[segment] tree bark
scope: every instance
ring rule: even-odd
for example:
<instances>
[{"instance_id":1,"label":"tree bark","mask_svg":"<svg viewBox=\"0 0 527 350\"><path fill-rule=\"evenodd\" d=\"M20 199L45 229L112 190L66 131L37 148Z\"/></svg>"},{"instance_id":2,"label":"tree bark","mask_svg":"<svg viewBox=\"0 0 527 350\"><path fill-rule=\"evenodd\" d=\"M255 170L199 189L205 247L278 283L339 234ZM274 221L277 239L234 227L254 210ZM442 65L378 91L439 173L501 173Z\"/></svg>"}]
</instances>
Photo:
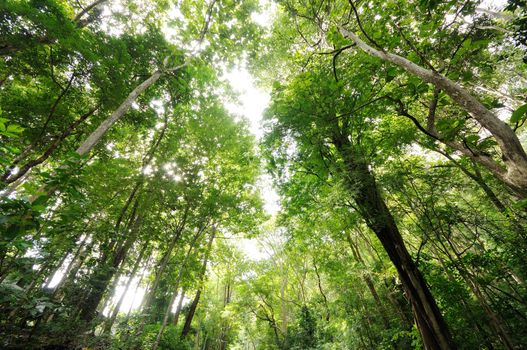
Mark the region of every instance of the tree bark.
<instances>
[{"instance_id":1,"label":"tree bark","mask_svg":"<svg viewBox=\"0 0 527 350\"><path fill-rule=\"evenodd\" d=\"M147 89L151 86L161 77L162 73L159 69L148 78L132 90L125 100L121 104L118 108L91 133L77 149L76 151L81 157L87 154L100 140L112 125L124 115L139 96Z\"/></svg>"},{"instance_id":2,"label":"tree bark","mask_svg":"<svg viewBox=\"0 0 527 350\"><path fill-rule=\"evenodd\" d=\"M201 293L201 286L197 291L189 309L182 331L181 336L182 339L186 337L190 333L191 327L191 323L198 305L200 299Z\"/></svg>"},{"instance_id":3,"label":"tree bark","mask_svg":"<svg viewBox=\"0 0 527 350\"><path fill-rule=\"evenodd\" d=\"M434 299L424 279L407 250L404 242L393 217L381 196L374 177L369 168L368 164L358 152L353 153L350 141L344 136L333 138L333 142L344 161L344 169L349 189L356 203L360 214L368 226L377 236L397 270L412 307L417 326L421 334L425 348L429 350L446 350L455 348L450 332Z\"/></svg>"}]
</instances>

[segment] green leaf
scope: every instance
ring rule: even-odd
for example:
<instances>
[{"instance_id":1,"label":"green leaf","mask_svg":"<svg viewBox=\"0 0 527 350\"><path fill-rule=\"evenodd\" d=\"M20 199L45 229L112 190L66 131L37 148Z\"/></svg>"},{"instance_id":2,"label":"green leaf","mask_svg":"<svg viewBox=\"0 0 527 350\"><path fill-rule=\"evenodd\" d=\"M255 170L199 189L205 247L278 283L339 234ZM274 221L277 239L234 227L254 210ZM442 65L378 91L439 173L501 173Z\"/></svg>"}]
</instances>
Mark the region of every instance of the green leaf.
<instances>
[{"instance_id":1,"label":"green leaf","mask_svg":"<svg viewBox=\"0 0 527 350\"><path fill-rule=\"evenodd\" d=\"M12 133L20 133L25 129L20 126L15 124L10 124L7 128L7 132Z\"/></svg>"},{"instance_id":2,"label":"green leaf","mask_svg":"<svg viewBox=\"0 0 527 350\"><path fill-rule=\"evenodd\" d=\"M472 145L476 145L480 138L479 135L473 134L475 135L470 135L466 137L466 141L467 143Z\"/></svg>"},{"instance_id":3,"label":"green leaf","mask_svg":"<svg viewBox=\"0 0 527 350\"><path fill-rule=\"evenodd\" d=\"M522 209L527 208L527 199L523 199L513 204L513 207L517 209Z\"/></svg>"},{"instance_id":4,"label":"green leaf","mask_svg":"<svg viewBox=\"0 0 527 350\"><path fill-rule=\"evenodd\" d=\"M520 122L520 120L526 117L527 117L527 104L524 104L515 110L512 114L510 120L511 123L515 124L519 122Z\"/></svg>"}]
</instances>

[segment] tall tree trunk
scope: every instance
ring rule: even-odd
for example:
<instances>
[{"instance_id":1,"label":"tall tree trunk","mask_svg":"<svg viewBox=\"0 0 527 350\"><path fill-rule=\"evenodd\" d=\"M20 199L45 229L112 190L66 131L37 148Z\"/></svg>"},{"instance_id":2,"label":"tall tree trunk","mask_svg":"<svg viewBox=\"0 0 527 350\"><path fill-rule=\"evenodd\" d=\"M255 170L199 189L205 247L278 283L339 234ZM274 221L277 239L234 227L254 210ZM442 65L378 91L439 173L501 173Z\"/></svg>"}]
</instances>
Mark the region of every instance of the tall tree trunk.
<instances>
[{"instance_id":1,"label":"tall tree trunk","mask_svg":"<svg viewBox=\"0 0 527 350\"><path fill-rule=\"evenodd\" d=\"M168 321L172 307L177 297L178 293L178 289L176 287L174 291L172 294L168 304L166 308L162 322L160 328L153 345L152 346L152 350L157 350L158 346L168 322ZM182 267L180 270L184 269Z\"/></svg>"},{"instance_id":2,"label":"tall tree trunk","mask_svg":"<svg viewBox=\"0 0 527 350\"><path fill-rule=\"evenodd\" d=\"M359 152L354 152L350 141L346 136L340 135L340 137L334 137L333 142L344 161L346 176L350 192L354 198L360 214L368 226L377 236L397 270L412 307L417 325L422 337L424 346L428 350L446 350L455 348L450 332L432 295L424 279L407 250L404 242L393 217L381 196L374 177L370 171L368 164Z\"/></svg>"},{"instance_id":3,"label":"tall tree trunk","mask_svg":"<svg viewBox=\"0 0 527 350\"><path fill-rule=\"evenodd\" d=\"M144 244L135 262L124 290L114 308L109 318L106 320L103 331L105 333L110 333L112 327L116 319L126 295L139 268L149 244L148 240Z\"/></svg>"},{"instance_id":4,"label":"tall tree trunk","mask_svg":"<svg viewBox=\"0 0 527 350\"><path fill-rule=\"evenodd\" d=\"M186 291L183 289L180 296L177 307L175 312L173 324L175 325L173 326L177 326L180 316L182 308L182 306L185 296Z\"/></svg>"},{"instance_id":5,"label":"tall tree trunk","mask_svg":"<svg viewBox=\"0 0 527 350\"><path fill-rule=\"evenodd\" d=\"M169 261L173 250L176 244L179 240L182 232L185 226L189 210L189 205L186 206L185 211L181 220L168 246L167 251L163 255L160 261L156 270L155 276L151 286L144 298L141 304L140 309L142 313L141 321L137 331L138 334L141 334L147 319L150 316L151 304L157 290L159 283Z\"/></svg>"},{"instance_id":6,"label":"tall tree trunk","mask_svg":"<svg viewBox=\"0 0 527 350\"><path fill-rule=\"evenodd\" d=\"M122 245L115 250L110 259L106 259L102 262L102 266L97 269L90 280L91 290L86 298L79 307L79 315L82 320L86 322L90 322L95 318L97 306L99 305L110 282L126 257L129 249L136 239L142 222L142 217L140 214L136 219L132 227L128 237Z\"/></svg>"},{"instance_id":7,"label":"tall tree trunk","mask_svg":"<svg viewBox=\"0 0 527 350\"><path fill-rule=\"evenodd\" d=\"M219 350L226 350L228 341L227 337L229 329L229 325L226 320L222 320L221 325L221 332L219 338ZM224 310L226 306L230 303L232 294L232 288L230 278L230 276L229 276L224 287L223 304L223 306Z\"/></svg>"},{"instance_id":8,"label":"tall tree trunk","mask_svg":"<svg viewBox=\"0 0 527 350\"><path fill-rule=\"evenodd\" d=\"M179 271L175 284L173 287L174 291L165 311L164 317L159 331L156 338L154 345L152 346L152 350L156 350L158 346L167 324L172 307L178 294L179 286L182 277L184 272L189 258L191 253L199 239L201 235L200 230L193 238L190 244L182 264ZM208 249L210 249L210 246L214 237L214 232L213 232L209 241Z\"/></svg>"},{"instance_id":9,"label":"tall tree trunk","mask_svg":"<svg viewBox=\"0 0 527 350\"><path fill-rule=\"evenodd\" d=\"M142 219L142 215L139 215L136 219L127 238L119 246L121 224L130 205L135 200L129 221L134 220L139 202L138 194L141 190L143 186L145 178L143 173L141 172L116 221L114 228L114 234L105 250L113 252L110 257L105 253L102 258L103 265L100 271L100 275L95 274L92 280L93 284L93 288L81 309L80 315L82 320L91 321L95 315L95 310L99 304L107 288L108 284L123 261L126 257L128 251L135 241L139 232ZM148 151L143 158L143 167L149 165L153 159L158 148L165 135L168 124L167 116L165 116L165 123L158 135L153 141Z\"/></svg>"},{"instance_id":10,"label":"tall tree trunk","mask_svg":"<svg viewBox=\"0 0 527 350\"><path fill-rule=\"evenodd\" d=\"M196 309L200 299L202 289L206 271L207 267L208 260L211 249L212 243L215 237L216 231L215 225L213 227L211 236L209 240L207 249L204 255L200 276L199 280L198 289L191 305L187 316L185 322L181 335L181 339L185 338L188 334L190 332L192 320L194 316Z\"/></svg>"}]
</instances>

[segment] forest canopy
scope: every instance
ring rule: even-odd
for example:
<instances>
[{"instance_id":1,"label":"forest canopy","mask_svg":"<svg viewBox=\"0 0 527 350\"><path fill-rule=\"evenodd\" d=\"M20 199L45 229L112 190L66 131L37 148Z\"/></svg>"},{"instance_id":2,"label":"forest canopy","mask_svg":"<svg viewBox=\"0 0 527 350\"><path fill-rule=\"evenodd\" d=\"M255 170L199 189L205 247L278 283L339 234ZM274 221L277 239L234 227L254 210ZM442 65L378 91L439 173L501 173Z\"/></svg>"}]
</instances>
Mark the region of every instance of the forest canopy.
<instances>
[{"instance_id":1,"label":"forest canopy","mask_svg":"<svg viewBox=\"0 0 527 350\"><path fill-rule=\"evenodd\" d=\"M0 2L0 348L19 349L315 350L348 349L527 349L527 1L521 0L6 0Z\"/></svg>"}]
</instances>

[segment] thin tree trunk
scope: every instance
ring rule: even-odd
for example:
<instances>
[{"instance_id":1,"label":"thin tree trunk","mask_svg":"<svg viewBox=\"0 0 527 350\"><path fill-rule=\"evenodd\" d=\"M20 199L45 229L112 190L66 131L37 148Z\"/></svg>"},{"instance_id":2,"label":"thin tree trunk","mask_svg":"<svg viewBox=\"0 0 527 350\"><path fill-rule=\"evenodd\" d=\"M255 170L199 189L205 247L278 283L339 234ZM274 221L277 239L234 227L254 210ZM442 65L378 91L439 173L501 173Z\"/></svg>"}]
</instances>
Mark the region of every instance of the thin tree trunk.
<instances>
[{"instance_id":1,"label":"thin tree trunk","mask_svg":"<svg viewBox=\"0 0 527 350\"><path fill-rule=\"evenodd\" d=\"M174 291L170 300L167 306L161 326L156 338L155 342L151 350L156 350L158 346L165 329L167 325L171 309L173 305L178 294L179 285L187 264L189 258L191 253L195 246L201 234L200 230L194 237L190 244L182 264L180 268L174 287ZM207 249L210 249L210 245L214 237L214 232L212 233L210 243Z\"/></svg>"},{"instance_id":2,"label":"thin tree trunk","mask_svg":"<svg viewBox=\"0 0 527 350\"><path fill-rule=\"evenodd\" d=\"M322 287L320 275L316 263L315 259L313 257L313 263L315 274L317 278L317 282L318 288L320 293L323 298L324 303L324 307L326 311L326 316L325 318L326 322L330 322L330 310L328 305L328 301L325 293L324 292Z\"/></svg>"},{"instance_id":3,"label":"thin tree trunk","mask_svg":"<svg viewBox=\"0 0 527 350\"><path fill-rule=\"evenodd\" d=\"M173 250L180 237L183 230L185 226L189 209L188 204L181 220L181 221L178 225L170 243L160 262L159 261L159 266L156 270L156 273L154 279L150 288L142 302L140 308L142 311L142 317L137 333L141 334L145 324L146 320L149 315L151 307L151 302L155 294L160 281L166 267L171 256Z\"/></svg>"},{"instance_id":4,"label":"thin tree trunk","mask_svg":"<svg viewBox=\"0 0 527 350\"><path fill-rule=\"evenodd\" d=\"M96 310L111 280L115 275L125 258L131 246L135 241L138 235L142 221L142 216L139 215L132 226L129 236L123 244L118 249L117 247L109 262L106 258L102 263L102 266L94 273L91 282L92 289L81 305L79 314L81 319L87 322L92 321L96 315L95 309Z\"/></svg>"},{"instance_id":5,"label":"thin tree trunk","mask_svg":"<svg viewBox=\"0 0 527 350\"><path fill-rule=\"evenodd\" d=\"M173 321L174 326L177 326L181 312L182 308L183 300L184 302L185 292L186 292L185 289L183 289L180 296L179 300L174 317L174 323Z\"/></svg>"},{"instance_id":6,"label":"thin tree trunk","mask_svg":"<svg viewBox=\"0 0 527 350\"><path fill-rule=\"evenodd\" d=\"M493 349L492 343L489 340L488 334L482 327L478 322L478 318L474 315L469 306L463 298L459 299L465 311L470 318L469 319L473 321L475 327L475 331L481 334L481 335L485 340L485 344L489 349ZM450 271L450 270L446 265L438 250L434 244L433 251L441 266L445 272L449 281L456 282L455 278Z\"/></svg>"},{"instance_id":7,"label":"thin tree trunk","mask_svg":"<svg viewBox=\"0 0 527 350\"><path fill-rule=\"evenodd\" d=\"M109 333L116 319L122 304L136 274L138 270L149 244L148 240L143 246L135 262L124 290L113 310L110 316L105 323L103 331L105 333Z\"/></svg>"},{"instance_id":8,"label":"thin tree trunk","mask_svg":"<svg viewBox=\"0 0 527 350\"><path fill-rule=\"evenodd\" d=\"M166 309L164 317L159 331L157 335L156 340L153 346L153 350L156 350L158 346L167 324L171 309L176 298L178 293L179 284L186 266L188 260L193 249L198 240L201 235L201 231L199 231L194 237L191 243L179 272L174 289L174 292L168 305ZM205 254L203 267L206 269L206 262L211 248L212 242L215 236L215 229L213 226L213 231L210 239ZM200 283L202 282L203 276L200 279Z\"/></svg>"},{"instance_id":9,"label":"thin tree trunk","mask_svg":"<svg viewBox=\"0 0 527 350\"><path fill-rule=\"evenodd\" d=\"M366 272L363 277L363 279L373 297L381 316L384 325L386 329L390 329L390 322L385 308L378 294L376 289L372 278L369 272ZM362 266L362 267L366 268L366 265L360 253L352 239L350 233L346 230L346 237L351 250L354 257Z\"/></svg>"},{"instance_id":10,"label":"thin tree trunk","mask_svg":"<svg viewBox=\"0 0 527 350\"><path fill-rule=\"evenodd\" d=\"M500 339L505 348L509 350L512 350L516 348L514 342L505 328L504 322L499 315L494 312L487 301L479 285L472 275L463 263L462 258L454 244L447 237L446 240L453 251L457 258L455 262L448 253L449 260L450 259L463 278L478 301L483 310L487 316L490 324Z\"/></svg>"},{"instance_id":11,"label":"thin tree trunk","mask_svg":"<svg viewBox=\"0 0 527 350\"><path fill-rule=\"evenodd\" d=\"M76 121L70 125L67 129L63 131L61 135L54 140L44 152L42 155L35 159L28 162L23 166L19 170L15 175L10 172L6 172L3 176L1 180L6 183L11 185L5 195L10 194L23 180L27 173L34 167L42 163L48 159L59 147L66 138L83 122L89 117L95 113L98 107L92 109L83 115Z\"/></svg>"},{"instance_id":12,"label":"thin tree trunk","mask_svg":"<svg viewBox=\"0 0 527 350\"><path fill-rule=\"evenodd\" d=\"M289 314L289 310L286 299L287 288L289 280L289 270L287 265L286 267L282 258L280 258L280 272L281 276L280 297L281 301L280 302L280 319L281 321L280 328L283 335L286 336L288 331Z\"/></svg>"},{"instance_id":13,"label":"thin tree trunk","mask_svg":"<svg viewBox=\"0 0 527 350\"><path fill-rule=\"evenodd\" d=\"M165 311L165 312L159 331L157 335L154 343L152 347L152 350L157 350L158 346L168 322L168 321L172 307L177 297L178 293L178 289L176 287L174 291L175 292L173 292L169 302ZM180 271L183 270L183 266L180 270Z\"/></svg>"},{"instance_id":14,"label":"thin tree trunk","mask_svg":"<svg viewBox=\"0 0 527 350\"><path fill-rule=\"evenodd\" d=\"M215 237L216 231L215 225L213 226L212 233L208 243L208 246L203 259L202 268L200 273L200 277L197 291L189 310L189 312L185 320L185 323L181 335L181 339L185 338L188 334L190 332L192 320L194 316L197 306L199 302L201 293L203 286L204 279L207 267L208 260L211 249L212 243Z\"/></svg>"}]
</instances>

